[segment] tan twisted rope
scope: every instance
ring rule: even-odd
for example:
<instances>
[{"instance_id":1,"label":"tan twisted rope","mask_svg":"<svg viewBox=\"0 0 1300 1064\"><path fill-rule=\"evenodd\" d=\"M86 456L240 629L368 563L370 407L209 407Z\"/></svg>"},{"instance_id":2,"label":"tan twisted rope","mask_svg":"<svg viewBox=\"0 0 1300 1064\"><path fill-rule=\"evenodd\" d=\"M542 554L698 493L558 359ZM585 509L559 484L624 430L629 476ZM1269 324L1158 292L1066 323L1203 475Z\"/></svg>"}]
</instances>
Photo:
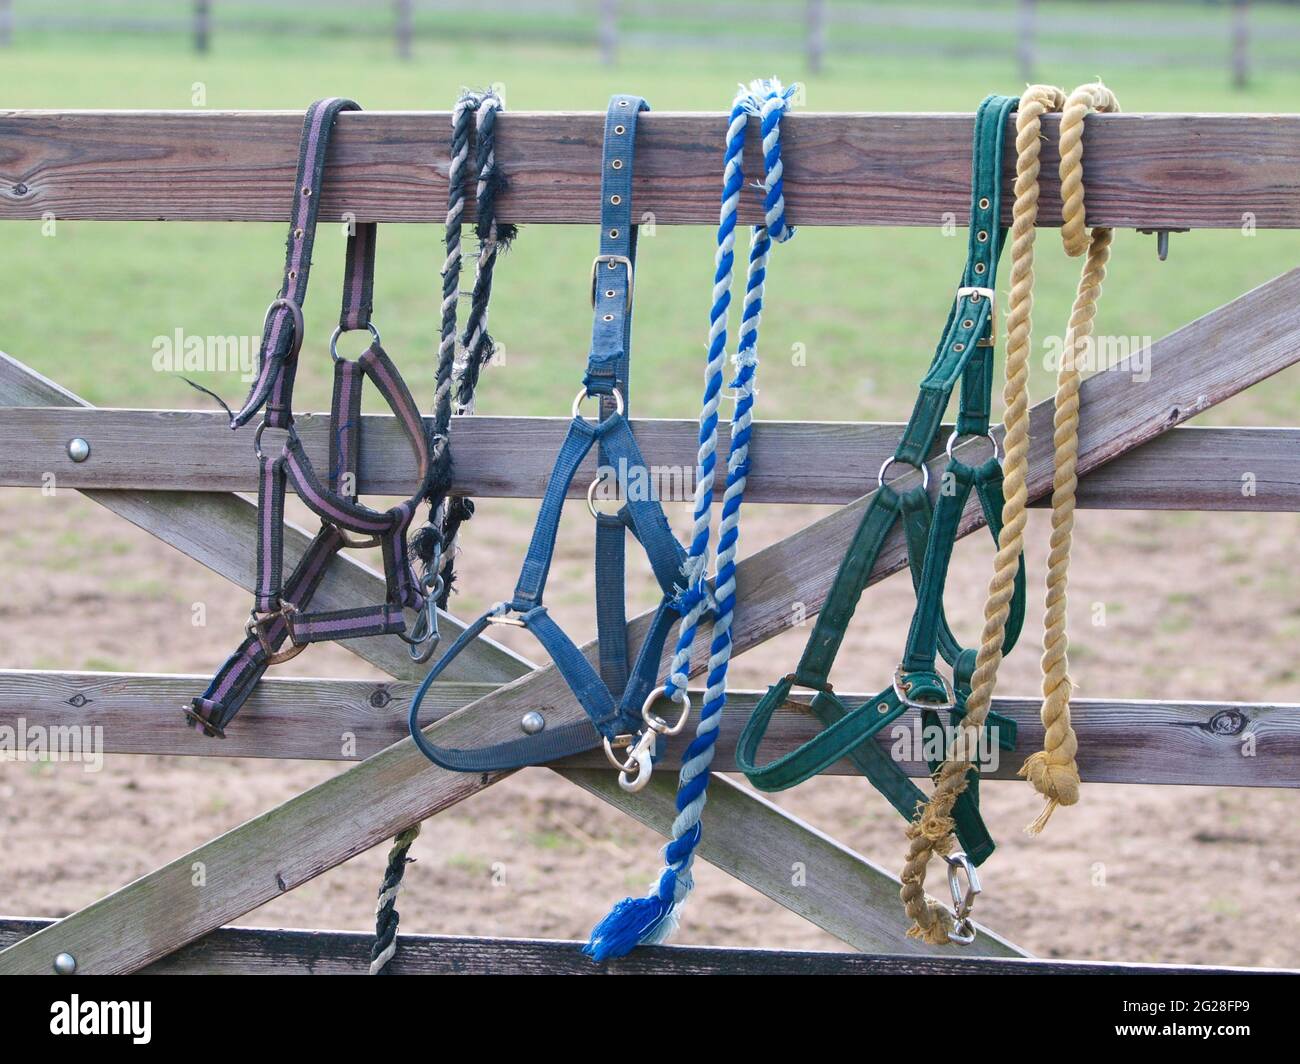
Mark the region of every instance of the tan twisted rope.
<instances>
[{"instance_id":1,"label":"tan twisted rope","mask_svg":"<svg viewBox=\"0 0 1300 1064\"><path fill-rule=\"evenodd\" d=\"M1086 254L1062 350L1054 408L1054 469L1042 664L1043 676L1041 718L1045 730L1044 747L1027 760L1020 771L1047 800L1041 815L1025 829L1032 835L1041 831L1057 806L1077 803L1080 783L1076 761L1077 741L1070 719L1071 680L1068 674L1067 587L1077 482L1077 470L1080 375L1076 359L1089 342L1111 246L1111 229L1086 229L1082 158L1084 120L1089 111L1118 112L1119 103L1105 85L1094 83L1078 87L1066 100L1060 124L1060 171L1063 207L1062 235L1067 255L1074 257Z\"/></svg>"},{"instance_id":2,"label":"tan twisted rope","mask_svg":"<svg viewBox=\"0 0 1300 1064\"><path fill-rule=\"evenodd\" d=\"M908 934L934 944L948 943L952 920L946 908L924 894L925 873L932 854L948 854L953 848L952 806L968 786L971 759L991 703L1023 543L1027 500L1026 480L1028 445L1028 378L1034 274L1034 246L1038 205L1042 114L1061 109L1065 93L1051 86L1030 86L1020 98L1016 123L1017 162L1011 238L1012 262L1007 327L1006 382L1004 388L1005 417L1003 522L985 609L985 621L965 714L957 736L936 776L934 793L908 829L909 849L902 875L901 899L914 923Z\"/></svg>"}]
</instances>

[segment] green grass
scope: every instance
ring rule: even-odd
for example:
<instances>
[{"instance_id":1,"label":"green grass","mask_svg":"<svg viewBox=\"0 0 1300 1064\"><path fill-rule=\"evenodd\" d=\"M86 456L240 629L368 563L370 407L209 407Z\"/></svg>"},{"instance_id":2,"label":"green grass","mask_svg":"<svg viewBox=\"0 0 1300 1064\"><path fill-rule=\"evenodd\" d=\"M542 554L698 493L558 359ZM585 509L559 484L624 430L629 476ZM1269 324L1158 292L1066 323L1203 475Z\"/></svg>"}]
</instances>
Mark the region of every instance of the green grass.
<instances>
[{"instance_id":1,"label":"green grass","mask_svg":"<svg viewBox=\"0 0 1300 1064\"><path fill-rule=\"evenodd\" d=\"M379 35L354 41L219 37L212 56L195 57L180 37L21 37L0 66L0 97L8 107L188 108L195 83L204 83L208 108L300 108L322 94L351 94L370 109L444 109L461 86L503 82L511 109L600 109L612 90L641 91L660 110L724 109L738 80L775 72L791 80L804 76L795 43L789 56L628 51L616 71L601 68L592 49L422 43L410 65L391 60L389 40ZM34 221L6 225L9 293L0 346L101 406L208 406L176 376L154 371L152 339L181 329L192 335L255 334L278 281L283 235L280 225L60 222L52 238ZM774 254L763 340L760 410L763 417L900 418L948 308L964 252L965 231L806 229ZM499 268L491 331L505 345L506 361L485 374L479 408L484 413L560 414L566 412L584 361L590 324L585 291L595 235L585 228L529 226ZM1174 235L1169 263L1156 262L1153 238L1119 233L1098 329L1110 335L1158 336L1296 264L1294 235L1227 231ZM712 264L712 233L705 227L661 227L641 245L633 400L641 415L689 416L698 402ZM834 59L825 75L807 79L807 107L816 110L972 110L987 91L1019 89L1009 45L978 61L884 58ZM441 227L391 225L381 233L375 313L385 341L420 396L430 396L436 343ZM1300 99L1300 76L1266 71L1246 92L1229 92L1222 71L1184 65L1164 70L1119 65L1113 72L1089 60L1040 72L1066 87L1103 73L1128 110L1281 111ZM322 410L328 404L326 339L335 316L343 243L337 227L325 226L318 242L298 405ZM1038 337L1061 332L1078 269L1048 231L1040 241ZM1275 384L1209 415L1209 421L1244 423L1293 421L1300 378L1287 373ZM233 400L246 388L234 375L203 374L200 380ZM1050 392L1050 375L1040 362L1034 367L1036 396ZM807 366L792 365L795 344L807 350Z\"/></svg>"}]
</instances>

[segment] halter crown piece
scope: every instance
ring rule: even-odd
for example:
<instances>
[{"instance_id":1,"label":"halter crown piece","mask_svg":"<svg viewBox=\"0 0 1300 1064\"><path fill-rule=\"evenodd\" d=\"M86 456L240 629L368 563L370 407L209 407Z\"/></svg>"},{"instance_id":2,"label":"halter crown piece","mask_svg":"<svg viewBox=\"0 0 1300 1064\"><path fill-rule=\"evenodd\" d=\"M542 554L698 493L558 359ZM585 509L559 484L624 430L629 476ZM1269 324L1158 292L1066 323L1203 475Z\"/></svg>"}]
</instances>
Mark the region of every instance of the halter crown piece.
<instances>
[{"instance_id":1,"label":"halter crown piece","mask_svg":"<svg viewBox=\"0 0 1300 1064\"><path fill-rule=\"evenodd\" d=\"M894 455L884 466L795 671L774 684L756 706L738 741L736 763L757 788L786 790L847 757L909 821L927 798L876 740L881 731L909 712L919 712L926 735L943 735L945 756L964 733L948 734L962 720L976 662L976 650L961 646L949 627L944 613L944 592L950 559L965 508L974 493L995 538L1000 533L1004 500L997 442L989 435L995 324L995 276L1002 248L1001 183L1004 133L1016 99L990 95L975 115L972 159L970 228L966 262L936 351ZM835 694L829 679L838 649L892 529L901 523L916 594L916 605L901 658L887 687L863 704L850 707ZM974 940L968 909L979 884L974 870L995 848L980 815L975 767L945 821L945 835L955 832L964 852L948 857L955 904L946 921L950 941ZM758 750L775 711L788 706L816 715L824 729L798 748L768 763L758 763ZM1013 648L1023 623L1025 603L1024 562L1018 551L1009 558L1008 621L998 641L1002 654ZM941 491L933 503L929 494L930 462L952 394L960 382L958 418L947 444ZM1005 749L1015 746L1015 723L989 712L989 729ZM790 699L795 687L814 692L810 705ZM978 765L979 752L967 749L962 756ZM951 680L938 666L940 656L951 669ZM929 763L932 773L941 765L937 757Z\"/></svg>"},{"instance_id":2,"label":"halter crown piece","mask_svg":"<svg viewBox=\"0 0 1300 1064\"><path fill-rule=\"evenodd\" d=\"M348 235L341 315L330 342L334 373L328 477L322 481L313 467L294 428L292 397L298 355L304 339L303 306L307 291L327 150L338 113L361 109L351 100L332 98L315 102L307 111L302 132L283 284L265 317L258 375L242 408L230 418L235 430L266 408L253 440L259 467L258 526L254 604L243 640L205 690L185 708L187 719L206 734L220 737L268 667L296 655L310 642L392 634L407 638L403 609L432 610L432 603L412 570L405 534L419 501L430 489L433 467L425 426L412 396L383 347L371 316L376 231L375 223L356 224ZM363 380L369 379L385 398L416 457L418 487L413 497L386 511L376 511L356 500ZM343 547L381 546L387 593L383 604L314 612L308 609L333 556ZM286 582L282 580L285 489L287 478L323 523ZM371 342L355 361L338 356L337 344L343 332L368 331ZM284 433L279 451L263 451L263 435L268 428Z\"/></svg>"},{"instance_id":3,"label":"halter crown piece","mask_svg":"<svg viewBox=\"0 0 1300 1064\"><path fill-rule=\"evenodd\" d=\"M660 698L684 701L696 628L706 610L714 613L705 697L694 739L683 754L671 840L664 850L665 865L647 897L623 900L596 926L584 951L598 961L625 955L638 945L663 942L676 928L681 908L693 888L692 864L702 833L701 819L726 691L727 670L732 649L731 626L736 600L735 570L740 514L748 471L760 324L767 265L773 241L784 242L795 234L786 221L779 126L795 90L773 79L742 86L733 103L727 133L703 402L700 414L693 531L686 567L689 606L681 624L676 648ZM744 185L743 154L749 118L759 118L765 171L763 186L764 223L752 227L745 294L731 388L735 399L717 552L717 574L711 596L706 581L717 450L718 405L722 396L738 205Z\"/></svg>"}]
</instances>

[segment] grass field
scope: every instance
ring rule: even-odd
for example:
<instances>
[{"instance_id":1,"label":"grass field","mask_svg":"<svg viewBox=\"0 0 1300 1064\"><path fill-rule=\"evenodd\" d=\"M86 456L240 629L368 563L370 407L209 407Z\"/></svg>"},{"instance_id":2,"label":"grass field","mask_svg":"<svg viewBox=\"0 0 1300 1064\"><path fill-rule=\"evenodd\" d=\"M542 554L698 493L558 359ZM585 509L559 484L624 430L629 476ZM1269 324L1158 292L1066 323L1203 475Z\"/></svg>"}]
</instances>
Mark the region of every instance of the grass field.
<instances>
[{"instance_id":1,"label":"grass field","mask_svg":"<svg viewBox=\"0 0 1300 1064\"><path fill-rule=\"evenodd\" d=\"M461 85L503 82L511 109L600 109L611 90L640 91L659 109L723 109L738 80L774 72L794 81L803 73L798 55L749 57L630 52L616 72L601 68L590 50L421 45L410 65L394 62L387 39L284 41L253 37L222 40L209 57L195 57L180 38L73 37L22 39L0 64L0 98L13 107L189 108L195 81L203 83L210 108L300 108L321 94L349 94L371 109L446 109ZM195 406L207 403L176 377L152 369L152 338L180 330L199 335L253 334L278 281L282 229L273 225L60 223L52 239L35 222L8 224L10 293L2 346L101 405ZM766 417L897 418L948 305L964 248L964 230L805 230L775 256L764 341L760 410ZM481 411L546 414L564 407L585 353L588 329L584 285L594 239L585 228L528 226L500 269L492 330L505 347L505 365L494 367L482 391ZM1228 231L1176 235L1168 264L1157 263L1152 238L1120 232L1098 330L1113 335L1157 336L1294 264L1294 235ZM690 411L699 389L712 254L708 229L660 227L644 244L639 265L635 399L640 414L666 416ZM815 110L970 110L987 91L1019 89L1009 56L999 63L843 58L807 84L808 107ZM385 226L381 239L375 317L418 394L429 394L435 348L440 226ZM1231 92L1222 73L1188 68L1155 72L1123 66L1106 78L1128 110L1286 110L1300 97L1300 76L1265 74L1246 92ZM318 247L308 322L319 346L303 353L304 404L325 406L323 343L331 324L340 270L342 236L327 226ZM1037 326L1042 340L1060 331L1077 271L1050 239L1042 242ZM1285 383L1212 414L1214 420L1274 420L1292 408L1300 386L1288 376ZM1065 87L1107 71L1082 66L1051 71ZM232 397L243 390L236 377L208 374L202 382ZM795 343L807 350L807 366L791 365ZM1050 377L1040 366L1035 391L1044 395Z\"/></svg>"}]
</instances>

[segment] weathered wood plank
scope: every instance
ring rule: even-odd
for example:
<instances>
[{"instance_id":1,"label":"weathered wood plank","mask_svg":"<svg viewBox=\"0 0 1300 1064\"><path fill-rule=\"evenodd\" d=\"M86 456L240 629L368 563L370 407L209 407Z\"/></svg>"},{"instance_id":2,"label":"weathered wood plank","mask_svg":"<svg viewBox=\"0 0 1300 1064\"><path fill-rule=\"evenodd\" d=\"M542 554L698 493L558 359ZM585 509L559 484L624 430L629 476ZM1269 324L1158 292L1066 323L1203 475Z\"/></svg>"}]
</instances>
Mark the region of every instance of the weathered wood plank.
<instances>
[{"instance_id":1,"label":"weathered wood plank","mask_svg":"<svg viewBox=\"0 0 1300 1064\"><path fill-rule=\"evenodd\" d=\"M0 410L0 485L37 487L52 472L59 487L80 488L256 492L255 467L250 461L252 428L232 434L225 416L207 411L14 408ZM1300 477L1294 457L1300 450L1300 428L1181 428L1097 470L1081 483L1078 502L1083 508L1284 511L1300 511ZM873 490L878 469L895 448L902 425L885 423L759 421L754 429L746 496L751 502L845 504ZM456 491L477 497L541 497L569 418L475 416L455 420ZM633 426L659 497L668 500L692 499L698 425L692 420L637 419ZM414 458L393 416L365 416L358 484L362 494L407 496L416 487ZM323 465L329 444L329 415L298 415L299 432L309 453ZM597 469L593 454L573 482L570 497L583 497ZM77 436L91 443L90 457L79 464L67 457L67 442ZM1253 493L1242 491L1248 475ZM728 446L724 428L720 448Z\"/></svg>"},{"instance_id":2,"label":"weathered wood plank","mask_svg":"<svg viewBox=\"0 0 1300 1064\"><path fill-rule=\"evenodd\" d=\"M0 955L0 973L48 970L49 957L63 948L88 959L91 971L130 972L246 913L281 893L494 781L492 775L469 777L432 769L408 739L80 911ZM1148 378L1141 388L1132 386L1137 367L1124 362L1087 380L1081 390L1081 428L1078 467L1083 474L1167 431L1191 417L1300 360L1300 270L1293 269L1152 345ZM741 561L736 575L741 602L731 636L740 653L793 624L795 602L811 614L819 610L867 500L860 500ZM554 727L582 719L581 711L551 666L506 685L430 727L438 742L451 746L480 746L516 736L522 712L538 707ZM1051 485L1051 405L1044 402L1031 410L1030 497L1045 495ZM905 565L900 537L895 535L882 552L871 578L876 581ZM190 868L196 859L215 872L204 889L192 886ZM966 535L983 521L976 508L965 513L960 532ZM639 643L650 620L646 613L630 623L631 635ZM647 791L667 797L672 784L661 772ZM1239 359L1241 336L1254 337L1251 360ZM696 662L707 661L706 647L697 647Z\"/></svg>"},{"instance_id":3,"label":"weathered wood plank","mask_svg":"<svg viewBox=\"0 0 1300 1064\"><path fill-rule=\"evenodd\" d=\"M395 975L657 975L747 974L752 975L1054 974L1137 975L1225 974L1291 974L1278 969L971 957L964 954L940 956L885 955L670 945L641 948L629 956L597 966L580 952L582 943L570 941L402 934L390 970ZM144 975L355 975L367 972L372 937L356 932L225 926L141 970ZM46 918L0 918L0 950L54 923Z\"/></svg>"},{"instance_id":4,"label":"weathered wood plank","mask_svg":"<svg viewBox=\"0 0 1300 1064\"><path fill-rule=\"evenodd\" d=\"M99 729L99 750L108 753L227 756L359 761L404 738L413 684L327 679L271 678L261 684L224 742L215 743L180 725L178 708L202 678L174 675L0 670L0 752L14 748L5 729L13 729L20 748L25 730L36 726L35 736L60 736L58 729ZM1300 705L1079 698L1072 703L1072 716L1080 741L1080 772L1086 782L1227 786L1300 787ZM1028 753L1041 747L1042 733L1037 699L998 697L994 708L1018 722L1021 738L1016 753L1001 753L999 766L986 777L1013 780ZM734 773L734 742L761 692L729 691L714 770ZM812 737L819 727L810 715L786 711L774 717L762 755L774 758ZM437 683L426 700L430 720L437 720L491 692L491 684ZM607 763L595 750L564 763L564 767L601 768ZM664 764L677 765L685 739L665 739ZM919 758L903 758L902 763L911 776L925 777L928 769ZM841 762L828 772L853 775L853 766ZM910 731L919 721L913 713L897 725ZM864 694L840 694L851 705L867 700ZM893 729L878 738L886 749L894 745Z\"/></svg>"},{"instance_id":5,"label":"weathered wood plank","mask_svg":"<svg viewBox=\"0 0 1300 1064\"><path fill-rule=\"evenodd\" d=\"M302 115L288 112L0 111L0 218L32 218L51 212L59 218L277 221L286 218ZM1300 227L1300 115L1123 114L1088 118L1086 166L1090 222L1109 227L1238 228L1249 211L1260 228ZM948 212L963 220L968 210L972 117L968 114L792 114L784 125L785 190L791 218L798 224L938 226ZM342 114L326 174L322 221L353 211L359 221L441 222L445 209L449 116L444 112ZM501 116L497 156L510 182L499 209L503 221L589 223L598 221L602 113L516 113ZM638 212L651 212L659 224L716 223L724 113L651 113L640 119L635 197ZM1056 116L1045 117L1040 225L1059 225ZM1014 153L1007 153L1003 220L1009 223ZM743 198L742 221L759 221L757 198ZM749 172L759 172L757 132L750 137Z\"/></svg>"},{"instance_id":6,"label":"weathered wood plank","mask_svg":"<svg viewBox=\"0 0 1300 1064\"><path fill-rule=\"evenodd\" d=\"M240 497L200 491L110 491L86 489L82 494L250 592L253 588L256 551L256 504ZM0 351L0 407L71 407L81 414L90 407L81 398ZM339 609L384 599L381 575L343 554L324 576L313 602L321 609ZM528 662L491 640L479 638L452 667L460 681L490 681L527 672ZM405 644L395 636L347 641L345 645L369 662L400 678L418 681L426 669L412 664ZM291 522L286 522L284 541L286 567L296 563L312 536ZM462 630L462 624L449 614L440 613L440 624L448 634ZM231 631L232 650L242 638L242 632Z\"/></svg>"},{"instance_id":7,"label":"weathered wood plank","mask_svg":"<svg viewBox=\"0 0 1300 1064\"><path fill-rule=\"evenodd\" d=\"M169 533L160 537L221 572L215 561L228 563L237 574L240 557L231 553L232 542L250 556L252 508L237 497L198 493L166 494L154 492L98 492L89 494L156 534ZM889 948L888 940L860 934L856 926L862 919L860 906L855 903L837 908L832 901L851 897L863 887L844 889L839 884L836 873L848 875L853 884L884 879L885 873L863 861L846 859L840 847L789 818L788 830L800 836L802 849L814 861L822 854L825 878L797 899L794 911L851 944L865 948ZM6 356L0 356L0 403L5 395L20 395L33 404L55 395L73 403L81 401ZM468 678L500 683L523 674L531 665L515 654L484 653L464 671ZM641 794L642 817L666 834L676 814L671 787L655 787ZM411 678L412 669L401 643L396 654L383 655L385 640L360 640L346 645L396 676ZM735 875L736 867L727 862L726 853L742 851L748 828L743 817L715 824L718 866ZM788 878L783 868L750 864L739 873L746 882L770 896L779 896ZM357 565L355 575L359 587L343 587L341 596L354 595L351 602L382 599L383 581L378 574ZM453 789L447 796L448 806L478 789ZM738 790L738 802L750 804L749 793ZM225 533L212 540L196 538L216 532ZM196 524L191 513L210 516ZM323 869L323 865L306 874L307 878ZM421 818L413 814L406 823Z\"/></svg>"}]
</instances>

